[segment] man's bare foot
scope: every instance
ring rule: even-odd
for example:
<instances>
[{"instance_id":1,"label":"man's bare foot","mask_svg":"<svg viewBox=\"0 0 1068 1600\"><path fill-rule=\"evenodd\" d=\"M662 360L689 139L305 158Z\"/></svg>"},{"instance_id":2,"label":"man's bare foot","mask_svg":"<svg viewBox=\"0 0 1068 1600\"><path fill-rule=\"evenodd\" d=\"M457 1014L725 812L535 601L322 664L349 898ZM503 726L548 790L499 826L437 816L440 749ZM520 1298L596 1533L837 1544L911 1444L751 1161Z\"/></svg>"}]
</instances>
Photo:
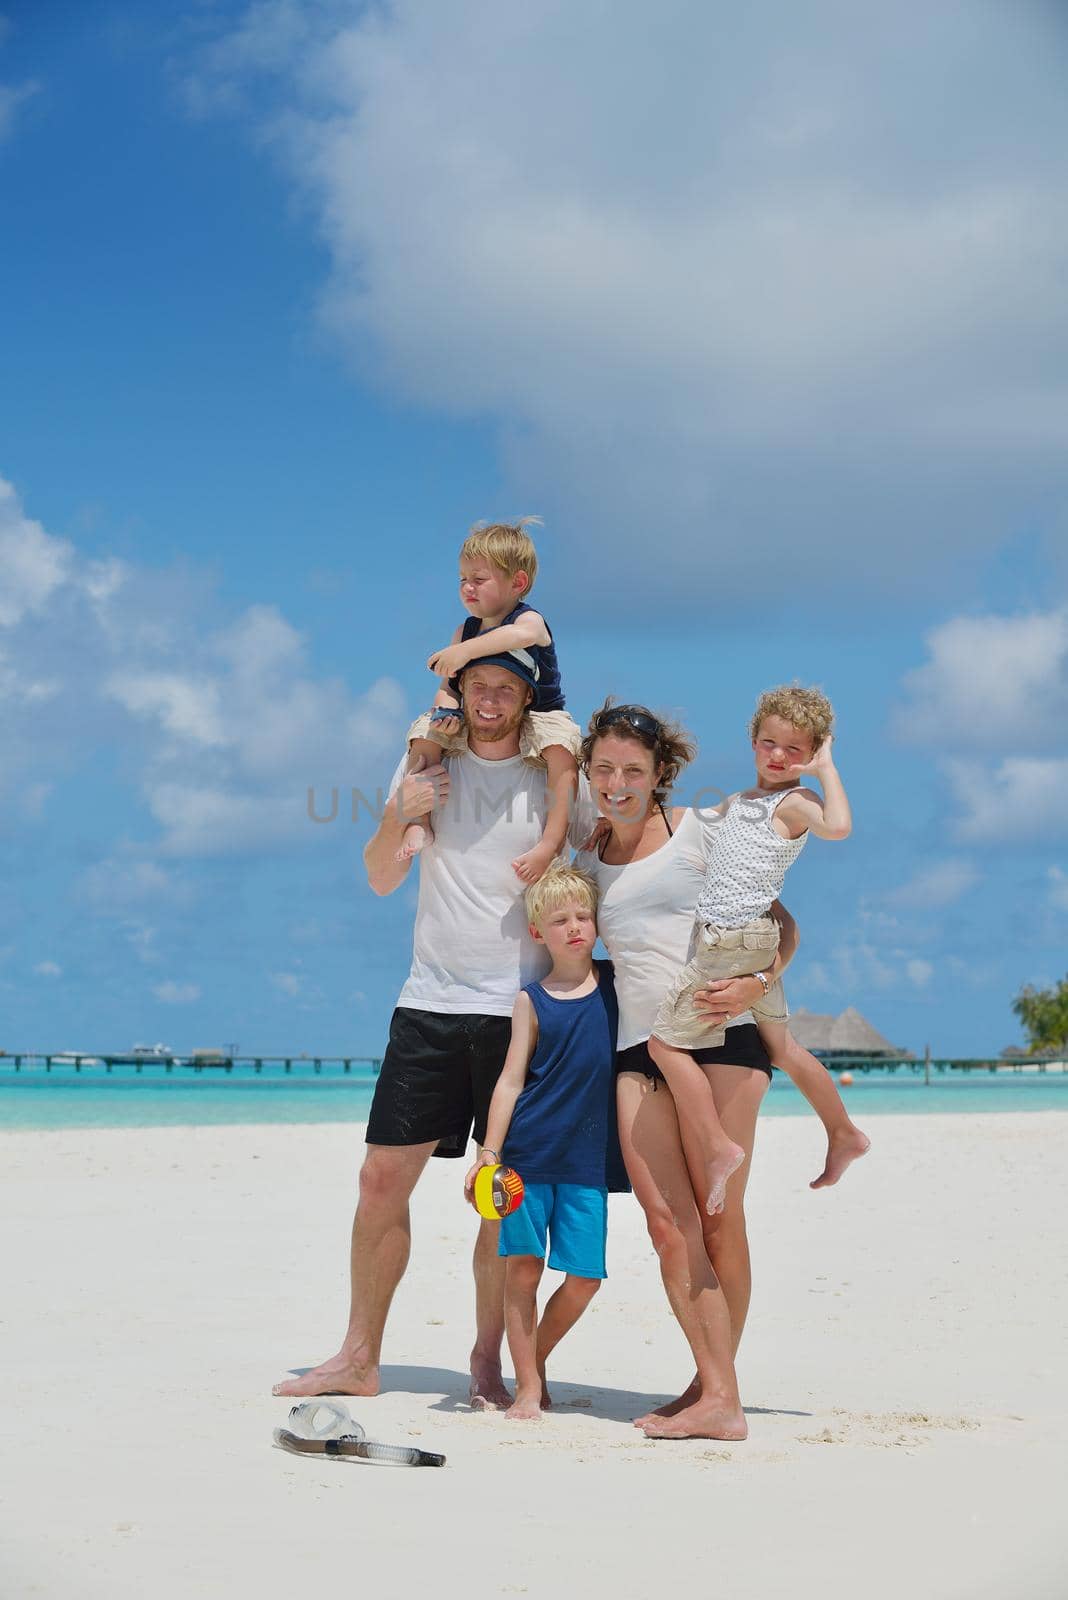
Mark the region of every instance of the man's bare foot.
<instances>
[{"instance_id":1,"label":"man's bare foot","mask_svg":"<svg viewBox=\"0 0 1068 1600\"><path fill-rule=\"evenodd\" d=\"M497 1410L510 1407L513 1399L503 1381L499 1362L471 1354L469 1400L472 1409L478 1411Z\"/></svg>"},{"instance_id":2,"label":"man's bare foot","mask_svg":"<svg viewBox=\"0 0 1068 1600\"><path fill-rule=\"evenodd\" d=\"M836 1184L850 1164L866 1154L870 1148L870 1139L852 1123L847 1128L837 1131L829 1137L827 1154L824 1169L818 1178L810 1183L810 1188L817 1189Z\"/></svg>"},{"instance_id":3,"label":"man's bare foot","mask_svg":"<svg viewBox=\"0 0 1068 1600\"><path fill-rule=\"evenodd\" d=\"M651 1418L669 1418L677 1415L697 1402L701 1394L701 1386L699 1378L696 1374L687 1389L677 1398L633 1420L634 1427L643 1427Z\"/></svg>"},{"instance_id":4,"label":"man's bare foot","mask_svg":"<svg viewBox=\"0 0 1068 1600\"><path fill-rule=\"evenodd\" d=\"M740 1406L729 1405L711 1399L701 1400L670 1417L651 1416L645 1423L642 1430L646 1437L667 1439L708 1438L729 1441L740 1441L747 1437L747 1423Z\"/></svg>"},{"instance_id":5,"label":"man's bare foot","mask_svg":"<svg viewBox=\"0 0 1068 1600\"><path fill-rule=\"evenodd\" d=\"M515 1400L508 1408L505 1413L506 1418L512 1420L541 1420L542 1416L541 1396L537 1393L527 1393L518 1389Z\"/></svg>"},{"instance_id":6,"label":"man's bare foot","mask_svg":"<svg viewBox=\"0 0 1068 1600\"><path fill-rule=\"evenodd\" d=\"M728 1142L714 1158L707 1163L707 1179L709 1187L706 1210L709 1215L715 1215L724 1209L727 1183L732 1175L745 1160L745 1150L738 1146Z\"/></svg>"},{"instance_id":7,"label":"man's bare foot","mask_svg":"<svg viewBox=\"0 0 1068 1600\"><path fill-rule=\"evenodd\" d=\"M421 851L434 835L422 824L412 823L405 830L401 846L395 853L394 859L401 862L411 859Z\"/></svg>"},{"instance_id":8,"label":"man's bare foot","mask_svg":"<svg viewBox=\"0 0 1068 1600\"><path fill-rule=\"evenodd\" d=\"M544 841L511 862L514 871L521 880L529 884L537 882L558 853Z\"/></svg>"},{"instance_id":9,"label":"man's bare foot","mask_svg":"<svg viewBox=\"0 0 1068 1600\"><path fill-rule=\"evenodd\" d=\"M370 1397L379 1394L379 1375L377 1366L362 1364L354 1361L342 1352L299 1377L281 1382L273 1386L272 1393L277 1396L312 1397L323 1395L336 1394Z\"/></svg>"},{"instance_id":10,"label":"man's bare foot","mask_svg":"<svg viewBox=\"0 0 1068 1600\"><path fill-rule=\"evenodd\" d=\"M552 1399L547 1384L546 1376L544 1367L539 1366L539 1374L541 1382L541 1395L540 1402L542 1410L547 1410L552 1408Z\"/></svg>"}]
</instances>

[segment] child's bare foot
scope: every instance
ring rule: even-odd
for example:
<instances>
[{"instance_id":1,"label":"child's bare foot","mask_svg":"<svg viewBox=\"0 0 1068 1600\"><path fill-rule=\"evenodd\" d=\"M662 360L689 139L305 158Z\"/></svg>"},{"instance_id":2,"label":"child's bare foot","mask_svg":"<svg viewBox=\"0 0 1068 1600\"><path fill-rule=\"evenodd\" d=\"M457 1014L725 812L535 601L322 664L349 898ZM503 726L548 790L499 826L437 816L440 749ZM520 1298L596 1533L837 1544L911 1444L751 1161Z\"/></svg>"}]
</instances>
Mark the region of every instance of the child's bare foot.
<instances>
[{"instance_id":1,"label":"child's bare foot","mask_svg":"<svg viewBox=\"0 0 1068 1600\"><path fill-rule=\"evenodd\" d=\"M541 1420L542 1416L541 1394L537 1391L531 1392L518 1388L515 1400L505 1413L505 1417L511 1420Z\"/></svg>"},{"instance_id":2,"label":"child's bare foot","mask_svg":"<svg viewBox=\"0 0 1068 1600\"><path fill-rule=\"evenodd\" d=\"M829 1136L827 1154L824 1169L818 1178L810 1183L810 1188L815 1189L835 1185L852 1162L865 1155L870 1150L870 1139L851 1123L846 1128L836 1131Z\"/></svg>"},{"instance_id":3,"label":"child's bare foot","mask_svg":"<svg viewBox=\"0 0 1068 1600\"><path fill-rule=\"evenodd\" d=\"M470 1365L469 1403L474 1411L500 1410L511 1405L512 1398L504 1384L499 1362L477 1355L473 1350Z\"/></svg>"},{"instance_id":4,"label":"child's bare foot","mask_svg":"<svg viewBox=\"0 0 1068 1600\"><path fill-rule=\"evenodd\" d=\"M421 851L432 837L432 833L422 824L412 823L405 830L401 846L395 853L395 859L401 862L411 859Z\"/></svg>"},{"instance_id":5,"label":"child's bare foot","mask_svg":"<svg viewBox=\"0 0 1068 1600\"><path fill-rule=\"evenodd\" d=\"M529 884L537 882L555 857L556 853L551 844L546 844L544 841L511 862L514 871L521 880Z\"/></svg>"},{"instance_id":6,"label":"child's bare foot","mask_svg":"<svg viewBox=\"0 0 1068 1600\"><path fill-rule=\"evenodd\" d=\"M715 1215L724 1209L727 1183L732 1175L745 1160L745 1150L732 1143L727 1143L707 1165L707 1176L709 1187L706 1209L709 1215Z\"/></svg>"},{"instance_id":7,"label":"child's bare foot","mask_svg":"<svg viewBox=\"0 0 1068 1600\"><path fill-rule=\"evenodd\" d=\"M730 1441L741 1441L747 1437L747 1423L740 1405L728 1404L716 1399L700 1400L671 1417L652 1415L642 1424L642 1430L647 1438L679 1439L699 1437Z\"/></svg>"}]
</instances>

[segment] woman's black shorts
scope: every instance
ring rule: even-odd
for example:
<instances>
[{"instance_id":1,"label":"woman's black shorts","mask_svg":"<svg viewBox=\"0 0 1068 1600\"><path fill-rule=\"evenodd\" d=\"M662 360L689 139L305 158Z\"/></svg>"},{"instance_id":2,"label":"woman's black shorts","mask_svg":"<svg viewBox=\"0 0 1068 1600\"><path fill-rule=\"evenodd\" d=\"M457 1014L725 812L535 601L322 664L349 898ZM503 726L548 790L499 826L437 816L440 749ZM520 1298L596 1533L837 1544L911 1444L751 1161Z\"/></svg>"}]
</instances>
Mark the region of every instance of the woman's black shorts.
<instances>
[{"instance_id":1,"label":"woman's black shorts","mask_svg":"<svg viewBox=\"0 0 1068 1600\"><path fill-rule=\"evenodd\" d=\"M701 1065L718 1063L742 1066L761 1070L771 1077L772 1066L756 1024L739 1023L728 1028L726 1041L722 1046L696 1049L690 1052ZM642 1042L616 1053L616 1072L636 1071L657 1082L664 1082L662 1073L649 1056L647 1042Z\"/></svg>"},{"instance_id":2,"label":"woman's black shorts","mask_svg":"<svg viewBox=\"0 0 1068 1600\"><path fill-rule=\"evenodd\" d=\"M402 1147L438 1140L435 1156L460 1157L465 1153L473 1125L475 1141L484 1143L490 1101L507 1053L511 1031L511 1017L476 1014L448 1015L399 1007L393 1012L388 1043L368 1118L366 1143Z\"/></svg>"}]
</instances>

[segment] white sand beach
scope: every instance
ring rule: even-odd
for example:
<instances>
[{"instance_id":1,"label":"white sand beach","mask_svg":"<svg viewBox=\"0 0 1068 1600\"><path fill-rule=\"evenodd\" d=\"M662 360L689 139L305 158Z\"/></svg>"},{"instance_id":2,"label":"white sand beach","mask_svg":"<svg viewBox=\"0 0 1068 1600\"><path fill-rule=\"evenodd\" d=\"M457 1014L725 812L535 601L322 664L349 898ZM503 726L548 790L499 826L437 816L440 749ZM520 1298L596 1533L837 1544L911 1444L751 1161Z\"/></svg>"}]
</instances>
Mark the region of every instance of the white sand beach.
<instances>
[{"instance_id":1,"label":"white sand beach","mask_svg":"<svg viewBox=\"0 0 1068 1600\"><path fill-rule=\"evenodd\" d=\"M414 1198L414 1255L387 1333L383 1396L350 1404L371 1437L445 1452L444 1470L392 1470L354 1462L292 1457L270 1443L289 1404L270 1395L271 1382L334 1351L344 1321L348 1235L363 1130L351 1125L8 1133L2 1137L3 1327L7 1374L0 1594L84 1600L295 1595L325 1585L340 1595L696 1595L1024 1600L1068 1595L1068 1544L1063 1493L1068 1394L1064 1346L1068 1119L1055 1113L873 1118L874 1153L836 1190L811 1194L805 1184L819 1169L820 1131L813 1118L772 1118L761 1124L749 1202L757 1288L739 1367L751 1436L745 1444L647 1442L628 1419L685 1384L691 1373L634 1200L613 1200L608 1285L558 1356L553 1415L527 1426L466 1410L465 1364L472 1328L468 1258L475 1218L461 1203L462 1163L436 1161Z\"/></svg>"}]
</instances>

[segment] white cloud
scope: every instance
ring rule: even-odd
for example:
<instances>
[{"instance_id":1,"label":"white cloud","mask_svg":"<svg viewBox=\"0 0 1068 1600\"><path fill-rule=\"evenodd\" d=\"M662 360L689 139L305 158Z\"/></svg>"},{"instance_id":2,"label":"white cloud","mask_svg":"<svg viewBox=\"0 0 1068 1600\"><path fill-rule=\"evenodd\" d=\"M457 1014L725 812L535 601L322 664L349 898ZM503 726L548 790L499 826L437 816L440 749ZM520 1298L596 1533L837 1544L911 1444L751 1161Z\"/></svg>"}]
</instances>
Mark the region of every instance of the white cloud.
<instances>
[{"instance_id":1,"label":"white cloud","mask_svg":"<svg viewBox=\"0 0 1068 1600\"><path fill-rule=\"evenodd\" d=\"M1068 874L1058 866L1052 866L1048 869L1049 895L1049 901L1055 908L1068 911Z\"/></svg>"},{"instance_id":2,"label":"white cloud","mask_svg":"<svg viewBox=\"0 0 1068 1600\"><path fill-rule=\"evenodd\" d=\"M56 590L69 579L73 562L73 548L68 542L49 536L39 523L24 516L13 486L0 477L0 571L4 575L0 590L0 626L11 627L27 615L39 613Z\"/></svg>"},{"instance_id":3,"label":"white cloud","mask_svg":"<svg viewBox=\"0 0 1068 1600\"><path fill-rule=\"evenodd\" d=\"M926 990L936 970L936 962L918 956L903 944L890 941L876 943L859 936L833 945L822 959L804 964L795 975L792 968L786 980L791 1003L818 1009L820 1000L838 1009L852 1003L863 1009L862 995L872 991L906 993L912 990ZM975 978L975 972L962 965L959 976L970 984Z\"/></svg>"},{"instance_id":4,"label":"white cloud","mask_svg":"<svg viewBox=\"0 0 1068 1600\"><path fill-rule=\"evenodd\" d=\"M309 663L305 640L277 608L258 604L228 617L207 578L189 570L164 572L107 558L85 562L71 543L54 539L24 514L14 490L0 479L0 556L6 581L0 589L0 735L5 749L0 784L7 792L2 824L10 829L35 795L42 804L50 786L106 746L114 767L132 780L160 831L142 847L142 864L120 848L84 876L81 887L91 904L114 913L178 890L149 859L293 848L317 835L307 820L306 795L310 784L373 788L393 767L408 718L399 684L382 677L355 694L342 679L318 676Z\"/></svg>"},{"instance_id":5,"label":"white cloud","mask_svg":"<svg viewBox=\"0 0 1068 1600\"><path fill-rule=\"evenodd\" d=\"M650 598L679 586L668 562L649 561L651 535L684 546L694 595L714 576L720 600L783 581L906 586L1004 536L1007 513L1063 479L1068 429L1061 261L1068 241L1068 212L1057 155L1068 135L1058 53L1038 8L847 8L828 0L802 8L777 0L742 9L723 0L690 0L657 9L640 0L533 1L521 9L481 0L438 7L398 0L392 6L253 4L189 74L200 103L244 101L316 216L332 260L322 315L367 373L418 404L499 423L510 499L544 508L566 541L573 574ZM986 84L996 81L1004 115L993 138ZM775 555L804 547L805 561L784 566Z\"/></svg>"},{"instance_id":6,"label":"white cloud","mask_svg":"<svg viewBox=\"0 0 1068 1600\"><path fill-rule=\"evenodd\" d=\"M12 132L15 118L18 112L40 89L40 84L32 79L20 85L0 84L0 142L9 137Z\"/></svg>"},{"instance_id":7,"label":"white cloud","mask_svg":"<svg viewBox=\"0 0 1068 1600\"><path fill-rule=\"evenodd\" d=\"M989 766L962 760L949 760L943 765L959 809L953 828L961 840L973 843L1003 841L1029 845L1068 834L1068 807L1064 804L1068 786L1068 758L1010 757Z\"/></svg>"},{"instance_id":8,"label":"white cloud","mask_svg":"<svg viewBox=\"0 0 1068 1600\"><path fill-rule=\"evenodd\" d=\"M972 863L961 859L948 859L923 866L904 884L884 896L884 903L906 910L923 910L939 908L952 904L978 882L980 875Z\"/></svg>"},{"instance_id":9,"label":"white cloud","mask_svg":"<svg viewBox=\"0 0 1068 1600\"><path fill-rule=\"evenodd\" d=\"M907 700L897 713L898 733L913 742L1001 751L1008 741L1016 752L1048 747L1051 740L1063 741L1068 712L1068 608L1019 616L956 617L935 628L927 637L929 660L903 679Z\"/></svg>"},{"instance_id":10,"label":"white cloud","mask_svg":"<svg viewBox=\"0 0 1068 1600\"><path fill-rule=\"evenodd\" d=\"M58 978L62 976L62 967L51 961L44 961L37 964L33 969L34 973L40 976L51 978Z\"/></svg>"},{"instance_id":11,"label":"white cloud","mask_svg":"<svg viewBox=\"0 0 1068 1600\"><path fill-rule=\"evenodd\" d=\"M95 910L112 913L123 913L135 908L147 906L172 907L190 905L196 897L196 888L190 881L167 871L152 859L129 857L109 857L93 864L83 873L78 885L80 895Z\"/></svg>"},{"instance_id":12,"label":"white cloud","mask_svg":"<svg viewBox=\"0 0 1068 1600\"><path fill-rule=\"evenodd\" d=\"M1046 612L1015 616L953 617L927 635L928 660L904 677L905 700L896 713L896 728L903 740L935 747L937 763L956 807L952 830L961 842L1036 844L1068 832L1068 810L1062 800L1068 777L1068 607ZM887 898L906 904L910 886ZM955 874L948 868L942 887L952 891Z\"/></svg>"},{"instance_id":13,"label":"white cloud","mask_svg":"<svg viewBox=\"0 0 1068 1600\"><path fill-rule=\"evenodd\" d=\"M166 1004L183 1005L193 1003L199 999L201 995L200 987L192 983L182 983L171 980L167 980L153 987L153 993L157 999Z\"/></svg>"},{"instance_id":14,"label":"white cloud","mask_svg":"<svg viewBox=\"0 0 1068 1600\"><path fill-rule=\"evenodd\" d=\"M218 717L217 691L214 684L196 681L175 673L147 673L139 676L122 672L113 676L104 687L133 714L155 716L166 731L200 745L210 747L224 743Z\"/></svg>"},{"instance_id":15,"label":"white cloud","mask_svg":"<svg viewBox=\"0 0 1068 1600\"><path fill-rule=\"evenodd\" d=\"M301 978L296 974L283 972L271 974L271 981L278 990L287 996L295 997L301 992Z\"/></svg>"}]
</instances>

